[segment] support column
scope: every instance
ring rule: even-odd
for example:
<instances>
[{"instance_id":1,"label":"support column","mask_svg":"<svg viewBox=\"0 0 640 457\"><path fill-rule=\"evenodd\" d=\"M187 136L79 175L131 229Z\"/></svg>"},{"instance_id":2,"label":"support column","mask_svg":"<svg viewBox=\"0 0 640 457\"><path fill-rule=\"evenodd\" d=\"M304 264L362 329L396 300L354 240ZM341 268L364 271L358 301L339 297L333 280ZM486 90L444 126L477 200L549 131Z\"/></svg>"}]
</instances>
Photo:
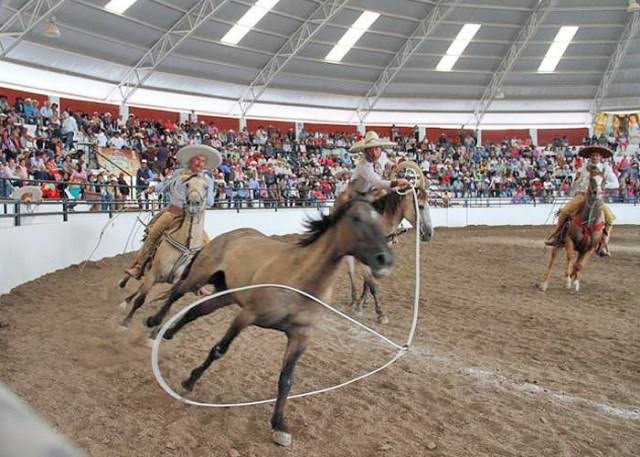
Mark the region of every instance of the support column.
<instances>
[{"instance_id":1,"label":"support column","mask_svg":"<svg viewBox=\"0 0 640 457\"><path fill-rule=\"evenodd\" d=\"M529 131L529 135L532 141L533 145L539 146L538 143L538 130L534 128L530 128Z\"/></svg>"},{"instance_id":2,"label":"support column","mask_svg":"<svg viewBox=\"0 0 640 457\"><path fill-rule=\"evenodd\" d=\"M478 129L476 132L476 146L482 146L482 130Z\"/></svg>"},{"instance_id":3,"label":"support column","mask_svg":"<svg viewBox=\"0 0 640 457\"><path fill-rule=\"evenodd\" d=\"M190 117L189 113L183 112L179 112L179 122L181 123L185 123L190 121Z\"/></svg>"},{"instance_id":4,"label":"support column","mask_svg":"<svg viewBox=\"0 0 640 457\"><path fill-rule=\"evenodd\" d=\"M422 126L419 126L418 128L419 134L418 139L421 143L426 137L426 127Z\"/></svg>"},{"instance_id":5,"label":"support column","mask_svg":"<svg viewBox=\"0 0 640 457\"><path fill-rule=\"evenodd\" d=\"M129 108L127 104L125 103L121 103L119 106L119 115L122 116L122 119L127 120L129 115Z\"/></svg>"},{"instance_id":6,"label":"support column","mask_svg":"<svg viewBox=\"0 0 640 457\"><path fill-rule=\"evenodd\" d=\"M241 131L247 127L247 123L246 119L244 115L241 115L240 119L239 120L239 127L240 131Z\"/></svg>"},{"instance_id":7,"label":"support column","mask_svg":"<svg viewBox=\"0 0 640 457\"><path fill-rule=\"evenodd\" d=\"M364 122L361 120L359 120L357 126L357 130L360 134L364 136L366 133L366 128Z\"/></svg>"},{"instance_id":8,"label":"support column","mask_svg":"<svg viewBox=\"0 0 640 457\"><path fill-rule=\"evenodd\" d=\"M300 121L296 121L295 124L295 139L298 140L299 140L304 129L304 123Z\"/></svg>"}]
</instances>

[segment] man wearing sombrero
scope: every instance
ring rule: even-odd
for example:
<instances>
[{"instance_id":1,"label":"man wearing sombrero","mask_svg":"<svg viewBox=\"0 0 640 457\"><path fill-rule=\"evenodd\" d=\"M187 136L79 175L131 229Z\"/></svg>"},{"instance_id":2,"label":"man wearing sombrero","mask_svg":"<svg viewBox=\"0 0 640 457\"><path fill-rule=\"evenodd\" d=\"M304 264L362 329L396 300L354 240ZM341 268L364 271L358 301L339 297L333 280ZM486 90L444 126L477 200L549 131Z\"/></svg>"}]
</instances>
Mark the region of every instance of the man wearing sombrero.
<instances>
[{"instance_id":1,"label":"man wearing sombrero","mask_svg":"<svg viewBox=\"0 0 640 457\"><path fill-rule=\"evenodd\" d=\"M619 185L618 178L607 163L602 162L602 158L610 158L614 154L608 149L601 146L590 146L582 149L578 155L587 159L584 164L576 174L573 187L576 191L576 196L560 209L556 228L545 243L551 246L559 246L563 244L563 238L564 226L572 217L578 213L585 200L585 194L589 187L590 175L595 174L600 177L598 181L603 189L617 189ZM606 224L603 237L597 252L599 256L610 256L608 245L615 216L607 205L603 204Z\"/></svg>"},{"instance_id":2,"label":"man wearing sombrero","mask_svg":"<svg viewBox=\"0 0 640 457\"><path fill-rule=\"evenodd\" d=\"M384 179L382 175L384 170L380 160L383 148L390 148L396 146L396 142L381 140L375 131L368 131L363 139L357 142L350 148L349 152L362 152L364 160L359 161L354 171L350 185L352 190L361 193L367 193L373 190L385 190L396 187L405 188L410 186L409 181L403 178L388 180Z\"/></svg>"},{"instance_id":3,"label":"man wearing sombrero","mask_svg":"<svg viewBox=\"0 0 640 457\"><path fill-rule=\"evenodd\" d=\"M144 265L149 259L162 235L167 231L180 225L185 217L183 208L186 190L182 177L195 174L206 177L208 181L207 201L208 207L213 206L215 197L213 180L209 175L204 173L205 169L216 170L222 161L220 153L212 147L204 145L191 145L184 147L177 152L176 159L182 167L168 179L155 186L151 186L150 190L160 193L165 192L169 197L168 201L169 206L154 219L146 229L146 238L142 247L139 251L132 267L126 270L126 274L137 279L141 277Z\"/></svg>"}]
</instances>

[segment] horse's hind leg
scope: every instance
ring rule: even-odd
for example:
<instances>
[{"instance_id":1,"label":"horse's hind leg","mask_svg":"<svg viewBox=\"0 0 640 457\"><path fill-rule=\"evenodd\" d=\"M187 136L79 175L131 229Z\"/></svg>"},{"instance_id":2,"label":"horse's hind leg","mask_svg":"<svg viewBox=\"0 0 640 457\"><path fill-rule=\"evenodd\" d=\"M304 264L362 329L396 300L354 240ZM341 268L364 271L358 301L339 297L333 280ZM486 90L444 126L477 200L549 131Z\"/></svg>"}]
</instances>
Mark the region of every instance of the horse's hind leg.
<instances>
[{"instance_id":1,"label":"horse's hind leg","mask_svg":"<svg viewBox=\"0 0 640 457\"><path fill-rule=\"evenodd\" d=\"M135 297L131 309L125 318L122 320L120 326L127 327L136 311L141 307L145 300L146 296L146 292L143 292L144 284L142 284L133 294L125 299L126 302L128 302Z\"/></svg>"},{"instance_id":2,"label":"horse's hind leg","mask_svg":"<svg viewBox=\"0 0 640 457\"><path fill-rule=\"evenodd\" d=\"M198 367L192 370L189 378L182 382L182 387L187 391L191 391L194 385L214 361L222 357L227 351L232 342L242 330L253 323L255 318L253 313L243 310L236 317L221 340L212 348L206 360Z\"/></svg>"},{"instance_id":3,"label":"horse's hind leg","mask_svg":"<svg viewBox=\"0 0 640 457\"><path fill-rule=\"evenodd\" d=\"M538 284L539 290L546 291L548 287L548 283L553 266L560 248L558 247L553 247L550 259L542 281Z\"/></svg>"},{"instance_id":4,"label":"horse's hind leg","mask_svg":"<svg viewBox=\"0 0 640 457\"><path fill-rule=\"evenodd\" d=\"M181 328L187 324L198 318L212 313L235 302L233 300L230 296L226 295L225 296L213 297L189 310L178 322L171 326L164 335L164 339L172 339Z\"/></svg>"},{"instance_id":5,"label":"horse's hind leg","mask_svg":"<svg viewBox=\"0 0 640 457\"><path fill-rule=\"evenodd\" d=\"M286 405L288 395L293 384L293 374L296 363L305 350L308 344L309 338L305 327L299 327L287 332L288 339L288 343L278 384L278 393L273 415L271 421L274 442L282 446L287 446L291 444L291 436L288 431L284 417L284 409Z\"/></svg>"}]
</instances>

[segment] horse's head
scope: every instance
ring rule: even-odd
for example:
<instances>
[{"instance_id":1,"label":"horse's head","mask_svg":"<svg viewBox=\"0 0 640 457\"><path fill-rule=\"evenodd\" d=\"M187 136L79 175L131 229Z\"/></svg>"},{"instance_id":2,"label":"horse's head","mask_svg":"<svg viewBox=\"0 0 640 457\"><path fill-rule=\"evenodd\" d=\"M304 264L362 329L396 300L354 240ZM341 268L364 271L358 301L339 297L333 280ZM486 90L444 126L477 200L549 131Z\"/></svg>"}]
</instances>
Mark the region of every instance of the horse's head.
<instances>
[{"instance_id":1,"label":"horse's head","mask_svg":"<svg viewBox=\"0 0 640 457\"><path fill-rule=\"evenodd\" d=\"M374 276L379 277L388 273L394 263L394 256L388 245L386 237L382 227L381 217L371 204L362 199L356 199L346 203L343 207L344 214L335 214L340 219L336 221L336 240L341 243L346 255L352 255L370 268Z\"/></svg>"},{"instance_id":2,"label":"horse's head","mask_svg":"<svg viewBox=\"0 0 640 457\"><path fill-rule=\"evenodd\" d=\"M415 188L418 202L419 226L419 232L421 241L430 241L433 236L433 230L428 201L428 195L425 189L421 188ZM412 192L408 192L403 198L401 203L402 217L406 219L416 228L416 208Z\"/></svg>"},{"instance_id":3,"label":"horse's head","mask_svg":"<svg viewBox=\"0 0 640 457\"><path fill-rule=\"evenodd\" d=\"M197 214L205 209L207 199L208 183L205 177L193 174L195 175L186 176L182 181L185 187L185 209L188 214L193 215Z\"/></svg>"}]
</instances>

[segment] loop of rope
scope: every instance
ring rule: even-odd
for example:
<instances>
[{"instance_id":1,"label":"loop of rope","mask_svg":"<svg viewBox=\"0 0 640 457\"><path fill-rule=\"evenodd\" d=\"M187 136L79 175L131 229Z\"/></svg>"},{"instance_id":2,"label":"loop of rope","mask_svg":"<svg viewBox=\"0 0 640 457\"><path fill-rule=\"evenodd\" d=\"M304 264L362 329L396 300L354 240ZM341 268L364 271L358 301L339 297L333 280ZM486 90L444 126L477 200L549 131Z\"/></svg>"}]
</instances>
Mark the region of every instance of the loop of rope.
<instances>
[{"instance_id":1,"label":"loop of rope","mask_svg":"<svg viewBox=\"0 0 640 457\"><path fill-rule=\"evenodd\" d=\"M290 290L314 301L334 313L382 340L397 350L391 359L382 365L368 372L341 383L328 387L312 391L291 395L288 399L300 398L336 390L378 373L388 367L407 354L414 340L419 312L420 270L419 232L420 218L418 200L414 187L410 187L402 196L409 192L413 193L414 202L416 210L416 236L415 240L416 254L416 262L415 288L412 323L406 342L402 345L394 342L388 338L322 301L314 296L294 287L281 284L256 284L223 291L207 297L202 298L184 308L169 319L160 329L153 342L151 357L152 368L155 379L163 390L172 397L189 405L217 408L251 406L276 402L276 398L232 403L206 403L187 399L180 395L171 388L162 376L159 365L159 357L160 345L164 335L169 328L190 310L201 303L213 298L245 290L268 287Z\"/></svg>"}]
</instances>

